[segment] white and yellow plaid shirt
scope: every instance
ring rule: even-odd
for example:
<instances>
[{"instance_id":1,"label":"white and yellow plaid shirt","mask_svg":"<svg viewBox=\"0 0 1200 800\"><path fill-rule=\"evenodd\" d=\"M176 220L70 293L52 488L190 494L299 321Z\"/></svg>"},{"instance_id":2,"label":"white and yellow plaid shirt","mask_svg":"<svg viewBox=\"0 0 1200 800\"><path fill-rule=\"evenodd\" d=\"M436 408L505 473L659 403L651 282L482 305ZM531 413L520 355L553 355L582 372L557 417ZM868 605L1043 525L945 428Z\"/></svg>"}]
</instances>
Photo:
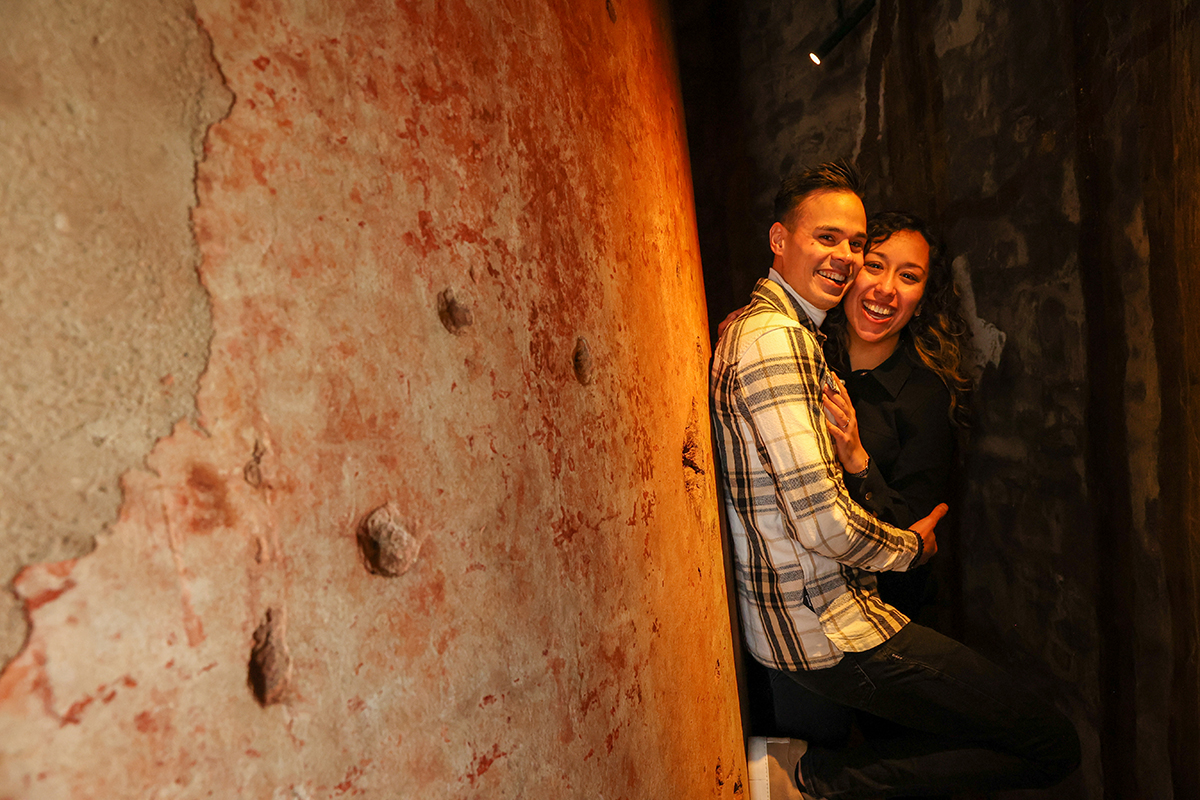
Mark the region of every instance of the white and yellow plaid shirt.
<instances>
[{"instance_id":1,"label":"white and yellow plaid shirt","mask_svg":"<svg viewBox=\"0 0 1200 800\"><path fill-rule=\"evenodd\" d=\"M873 571L906 570L920 556L920 538L913 532L895 528L872 517L849 497L829 434L823 424L820 387L828 372L816 327L780 284L760 279L747 309L726 329L714 352L710 387L717 448L721 456L727 515L736 557L736 582L745 638L753 657L771 667L788 670L813 669L836 665L843 651L861 652L881 644L907 624L908 618L879 599Z\"/></svg>"}]
</instances>

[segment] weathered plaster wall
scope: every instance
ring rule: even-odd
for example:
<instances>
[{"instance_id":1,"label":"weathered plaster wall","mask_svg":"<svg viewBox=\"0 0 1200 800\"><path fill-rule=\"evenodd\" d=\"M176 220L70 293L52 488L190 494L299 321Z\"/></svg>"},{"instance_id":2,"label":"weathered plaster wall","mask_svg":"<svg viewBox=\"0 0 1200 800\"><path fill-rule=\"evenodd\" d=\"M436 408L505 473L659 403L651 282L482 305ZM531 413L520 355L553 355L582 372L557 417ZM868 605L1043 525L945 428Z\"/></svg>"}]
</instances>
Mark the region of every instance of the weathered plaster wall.
<instances>
[{"instance_id":1,"label":"weathered plaster wall","mask_svg":"<svg viewBox=\"0 0 1200 800\"><path fill-rule=\"evenodd\" d=\"M0 492L0 584L7 586L23 564L82 556L105 524L115 519L120 498L119 474L138 465L157 438L167 434L176 420L194 415L194 396L211 333L207 299L195 274L199 256L189 225L189 210L195 202L194 173L206 128L223 114L231 100L208 56L208 44L183 3L81 1L66 7L29 0L5 0L0 29L0 257ZM0 663L17 654L27 630L16 596L0 591Z\"/></svg>"},{"instance_id":2,"label":"weathered plaster wall","mask_svg":"<svg viewBox=\"0 0 1200 800\"><path fill-rule=\"evenodd\" d=\"M14 583L32 627L22 652L0 673L0 797L551 797L734 797L743 793L744 769L707 427L705 310L678 93L664 10L652 3L404 2L227 3L201 0L188 21L179 6L149 5L120 22L72 5L25 17L26 25L84 31L57 46L78 60L118 27L154 32L164 25L213 56L163 64L177 96L207 97L217 68L234 100L228 115L209 130L197 171L161 178L174 192L198 198L192 217L200 254L199 278L211 308L211 345L194 406L147 455L145 468L124 471L119 516L103 534L101 509L80 530L98 535L93 554L25 568ZM132 47L75 90L105 117L122 95L102 80L104 69L137 76L143 64ZM118 161L75 169L103 191L143 176L149 157L136 149ZM142 199L145 225L177 225L182 206ZM188 143L219 115L211 103L171 134ZM402 574L386 576L363 555L368 531ZM29 314L63 321L54 298L28 294ZM174 370L172 316L164 314L169 334L147 336ZM62 150L33 140L21 163L39 165ZM100 276L130 256L129 245L89 265ZM113 371L129 358L116 345L93 356ZM6 264L5 279L33 283L32 266ZM105 296L87 292L78 300L94 315L107 309ZM113 121L112 141L130 139L137 121ZM152 260L146 270L159 282L182 280ZM53 521L33 513L30 525L47 539ZM66 178L49 176L54 194L69 196ZM9 183L33 195L34 174ZM20 441L4 450L28 458Z\"/></svg>"}]
</instances>

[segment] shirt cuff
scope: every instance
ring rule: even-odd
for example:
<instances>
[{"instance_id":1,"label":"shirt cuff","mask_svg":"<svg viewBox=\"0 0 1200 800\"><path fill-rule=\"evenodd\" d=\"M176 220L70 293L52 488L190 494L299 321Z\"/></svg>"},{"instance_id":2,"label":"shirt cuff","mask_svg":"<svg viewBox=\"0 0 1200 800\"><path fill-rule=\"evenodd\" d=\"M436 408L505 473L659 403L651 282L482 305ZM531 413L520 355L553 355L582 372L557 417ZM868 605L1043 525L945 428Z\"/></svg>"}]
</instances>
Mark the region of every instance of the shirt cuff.
<instances>
[{"instance_id":1,"label":"shirt cuff","mask_svg":"<svg viewBox=\"0 0 1200 800\"><path fill-rule=\"evenodd\" d=\"M869 459L866 474L860 478L851 473L843 472L844 480L851 497L876 518L882 518L883 505L876 500L877 496L881 501L887 494L887 487L881 478L881 474L875 464L873 459Z\"/></svg>"}]
</instances>

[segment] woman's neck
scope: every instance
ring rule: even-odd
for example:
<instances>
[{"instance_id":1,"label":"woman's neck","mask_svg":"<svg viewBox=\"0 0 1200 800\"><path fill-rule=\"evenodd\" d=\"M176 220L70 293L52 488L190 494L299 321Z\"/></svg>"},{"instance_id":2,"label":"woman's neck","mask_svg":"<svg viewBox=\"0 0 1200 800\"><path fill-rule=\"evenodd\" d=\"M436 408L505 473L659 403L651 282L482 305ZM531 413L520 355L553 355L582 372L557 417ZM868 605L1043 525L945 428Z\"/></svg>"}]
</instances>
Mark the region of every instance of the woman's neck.
<instances>
[{"instance_id":1,"label":"woman's neck","mask_svg":"<svg viewBox=\"0 0 1200 800\"><path fill-rule=\"evenodd\" d=\"M889 358L895 351L899 343L899 336L892 336L872 343L859 338L853 328L848 328L848 354L851 371L868 370L877 367Z\"/></svg>"}]
</instances>

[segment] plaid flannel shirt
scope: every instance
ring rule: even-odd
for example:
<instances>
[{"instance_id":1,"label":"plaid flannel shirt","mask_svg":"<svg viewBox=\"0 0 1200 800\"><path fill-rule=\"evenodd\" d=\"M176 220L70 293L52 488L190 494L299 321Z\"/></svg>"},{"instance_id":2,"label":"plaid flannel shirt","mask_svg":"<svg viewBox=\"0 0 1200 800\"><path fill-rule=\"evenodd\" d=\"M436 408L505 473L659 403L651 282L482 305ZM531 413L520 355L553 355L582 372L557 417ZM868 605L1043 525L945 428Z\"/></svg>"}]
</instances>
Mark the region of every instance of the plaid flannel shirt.
<instances>
[{"instance_id":1,"label":"plaid flannel shirt","mask_svg":"<svg viewBox=\"0 0 1200 800\"><path fill-rule=\"evenodd\" d=\"M814 669L836 665L844 651L864 651L882 643L908 623L908 618L880 600L873 571L906 570L920 556L920 538L913 532L892 527L872 517L849 497L831 438L823 423L820 387L828 372L816 326L778 283L760 279L747 309L726 329L714 352L710 387L717 448L721 456L727 516L735 550L737 592L746 642L754 658L769 666L787 670Z\"/></svg>"}]
</instances>

